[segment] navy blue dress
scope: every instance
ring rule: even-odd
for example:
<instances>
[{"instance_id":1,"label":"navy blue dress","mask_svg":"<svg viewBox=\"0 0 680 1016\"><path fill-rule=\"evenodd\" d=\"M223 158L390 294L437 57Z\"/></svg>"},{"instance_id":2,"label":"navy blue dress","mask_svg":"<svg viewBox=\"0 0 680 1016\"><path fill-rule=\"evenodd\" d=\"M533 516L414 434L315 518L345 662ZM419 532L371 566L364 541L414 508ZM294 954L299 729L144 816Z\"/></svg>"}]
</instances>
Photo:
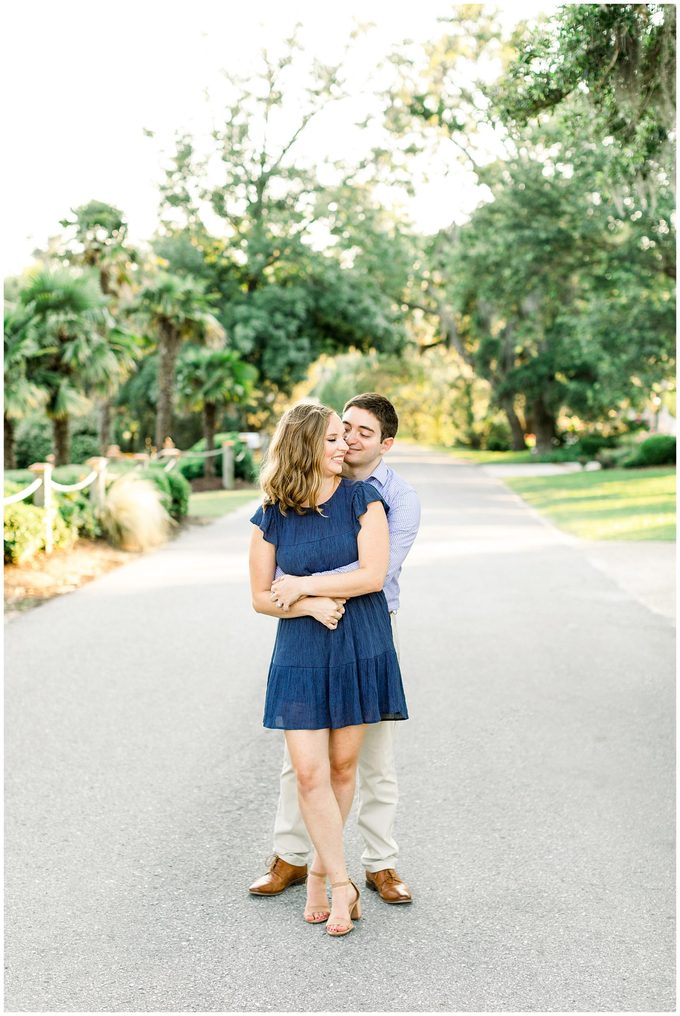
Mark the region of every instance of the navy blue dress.
<instances>
[{"instance_id":1,"label":"navy blue dress","mask_svg":"<svg viewBox=\"0 0 680 1016\"><path fill-rule=\"evenodd\" d=\"M342 619L333 631L311 617L280 619L268 676L263 726L276 729L322 729L408 718L407 709L385 596L382 591L348 599ZM358 521L372 501L383 501L373 484L343 479L333 496L321 507L324 516L309 508L300 516L290 508L284 517L277 506L260 507L250 520L262 530L265 540L276 547L276 562L285 573L298 576L333 570L358 560L357 536L361 527Z\"/></svg>"}]
</instances>

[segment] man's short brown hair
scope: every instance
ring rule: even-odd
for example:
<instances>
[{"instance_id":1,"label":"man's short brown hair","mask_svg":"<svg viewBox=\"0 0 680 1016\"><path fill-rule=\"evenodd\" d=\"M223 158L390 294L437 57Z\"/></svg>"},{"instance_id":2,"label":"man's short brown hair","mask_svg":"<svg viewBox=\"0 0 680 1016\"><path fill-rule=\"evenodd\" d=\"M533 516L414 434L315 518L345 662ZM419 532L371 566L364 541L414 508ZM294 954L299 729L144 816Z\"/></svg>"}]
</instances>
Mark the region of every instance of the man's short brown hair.
<instances>
[{"instance_id":1,"label":"man's short brown hair","mask_svg":"<svg viewBox=\"0 0 680 1016\"><path fill-rule=\"evenodd\" d=\"M352 406L366 410L376 417L380 425L381 435L381 441L396 436L398 428L398 418L395 408L389 400L380 394L372 392L367 392L355 396L348 401L344 407L343 414Z\"/></svg>"}]
</instances>

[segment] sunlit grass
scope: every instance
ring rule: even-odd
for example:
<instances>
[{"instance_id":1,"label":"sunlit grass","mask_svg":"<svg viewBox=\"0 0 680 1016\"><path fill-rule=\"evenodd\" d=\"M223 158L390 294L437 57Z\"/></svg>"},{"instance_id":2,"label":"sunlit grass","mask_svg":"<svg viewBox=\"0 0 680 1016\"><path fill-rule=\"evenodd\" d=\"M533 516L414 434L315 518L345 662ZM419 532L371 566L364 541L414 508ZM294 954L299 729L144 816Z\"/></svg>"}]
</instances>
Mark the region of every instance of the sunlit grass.
<instances>
[{"instance_id":1,"label":"sunlit grass","mask_svg":"<svg viewBox=\"0 0 680 1016\"><path fill-rule=\"evenodd\" d=\"M520 463L530 463L538 461L529 448L521 451L496 451L476 450L465 448L447 448L446 451L453 456L467 462L478 464L492 464L505 463L509 464Z\"/></svg>"},{"instance_id":2,"label":"sunlit grass","mask_svg":"<svg viewBox=\"0 0 680 1016\"><path fill-rule=\"evenodd\" d=\"M441 444L421 444L410 439L398 437L398 441L401 446L415 445L446 453L456 458L475 464L506 463L525 463L538 461L530 449L519 451L497 451L475 450L465 447L453 447Z\"/></svg>"},{"instance_id":3,"label":"sunlit grass","mask_svg":"<svg viewBox=\"0 0 680 1016\"><path fill-rule=\"evenodd\" d=\"M675 470L670 468L632 470L615 470L544 477L509 477L504 481L531 505L548 516L557 525L580 538L594 540L675 540Z\"/></svg>"},{"instance_id":4,"label":"sunlit grass","mask_svg":"<svg viewBox=\"0 0 680 1016\"><path fill-rule=\"evenodd\" d=\"M220 490L192 493L189 502L189 516L208 518L216 518L226 514L249 502L258 498L259 492L258 487L245 490Z\"/></svg>"}]
</instances>

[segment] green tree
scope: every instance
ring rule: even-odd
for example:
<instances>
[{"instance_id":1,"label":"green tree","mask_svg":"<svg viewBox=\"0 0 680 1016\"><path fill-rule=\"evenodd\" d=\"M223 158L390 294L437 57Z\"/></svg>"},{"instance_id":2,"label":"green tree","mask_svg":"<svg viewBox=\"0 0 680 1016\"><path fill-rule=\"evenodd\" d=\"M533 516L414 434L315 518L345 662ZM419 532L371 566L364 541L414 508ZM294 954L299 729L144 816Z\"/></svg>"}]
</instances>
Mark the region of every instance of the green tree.
<instances>
[{"instance_id":1,"label":"green tree","mask_svg":"<svg viewBox=\"0 0 680 1016\"><path fill-rule=\"evenodd\" d=\"M21 290L19 298L22 311L28 315L27 332L36 352L27 363L27 377L46 393L46 413L52 422L56 464L68 464L70 456L69 418L87 413L91 404L88 395L119 369L116 354L109 338L114 325L107 309L107 301L100 291L97 275L89 271L44 268L31 276Z\"/></svg>"},{"instance_id":2,"label":"green tree","mask_svg":"<svg viewBox=\"0 0 680 1016\"><path fill-rule=\"evenodd\" d=\"M229 406L243 405L251 395L257 375L255 368L243 362L234 351L227 349L213 350L189 345L182 353L177 364L177 381L178 401L181 407L191 412L200 412L202 416L206 451L212 452L214 448L214 439L218 423L218 414ZM205 477L214 476L214 456L208 456L205 460Z\"/></svg>"},{"instance_id":3,"label":"green tree","mask_svg":"<svg viewBox=\"0 0 680 1016\"><path fill-rule=\"evenodd\" d=\"M612 201L596 189L605 156L596 148L575 150L544 128L515 160L503 163L486 176L494 199L480 207L466 224L439 238L425 286L440 321L440 339L456 348L477 374L490 382L496 402L506 411L517 447L523 430L535 432L540 449L547 449L557 441L557 416L565 408L589 421L605 420L618 405L641 403L653 383L668 376L673 366L674 322L671 208L644 209L629 195L621 217ZM524 425L517 411L524 409Z\"/></svg>"},{"instance_id":4,"label":"green tree","mask_svg":"<svg viewBox=\"0 0 680 1016\"><path fill-rule=\"evenodd\" d=\"M502 149L507 132L495 130L488 78L491 67L504 68L514 53L504 38L496 11L480 4L455 4L452 13L437 19L442 28L441 34L417 47L409 40L394 49L390 61L393 78L384 94L385 106L384 123L392 137L387 162L393 167L397 149L411 161L411 170L416 169L423 152L441 172L454 162L459 162L474 174Z\"/></svg>"},{"instance_id":5,"label":"green tree","mask_svg":"<svg viewBox=\"0 0 680 1016\"><path fill-rule=\"evenodd\" d=\"M660 169L664 187L672 182L674 159L672 139L675 121L676 5L652 4L565 4L543 24L529 32L523 24L516 37L517 54L495 91L494 100L505 123L522 128L540 114L560 108L569 113L575 135L582 133L584 121L595 135L614 143L616 155L610 166L623 179L642 177L656 190Z\"/></svg>"},{"instance_id":6,"label":"green tree","mask_svg":"<svg viewBox=\"0 0 680 1016\"><path fill-rule=\"evenodd\" d=\"M345 348L351 342L365 349L396 347L404 338L398 283L370 273L365 257L379 226L377 210L369 211L371 196L366 188L350 185L347 167L325 164L322 171L300 147L303 141L344 91L338 68L317 64L310 70L302 101L292 111L290 83L301 74L300 50L293 38L278 59L265 53L248 81L227 76L228 93L223 121L212 133L210 154L200 157L193 138L180 137L161 191L164 231L153 244L173 272L198 274L217 297L217 314L240 354L258 370L264 392L273 397L278 390L288 391L321 352ZM344 227L349 216L355 223L352 240Z\"/></svg>"},{"instance_id":7,"label":"green tree","mask_svg":"<svg viewBox=\"0 0 680 1016\"><path fill-rule=\"evenodd\" d=\"M103 455L111 442L111 415L112 399L116 391L129 372L134 362L141 354L141 344L132 342L133 335L126 326L133 295L134 270L139 261L138 253L128 242L128 226L123 214L118 208L99 201L91 201L72 210L72 218L61 220L61 225L70 231L61 257L68 264L87 267L98 271L101 292L109 298L109 311L117 321L118 372L110 377L98 403L100 449ZM119 342L125 334L129 342Z\"/></svg>"},{"instance_id":8,"label":"green tree","mask_svg":"<svg viewBox=\"0 0 680 1016\"><path fill-rule=\"evenodd\" d=\"M102 292L108 296L121 298L131 283L134 265L139 262L138 253L128 242L128 225L121 210L106 203L94 200L70 210L73 217L61 220L60 224L71 231L72 235L68 239L62 256L70 263L96 269L98 273Z\"/></svg>"},{"instance_id":9,"label":"green tree","mask_svg":"<svg viewBox=\"0 0 680 1016\"><path fill-rule=\"evenodd\" d=\"M578 64L585 56L576 34L595 36L605 23L615 23L624 5L570 5L556 19L571 25L572 35L563 38L559 57L556 40L548 40L541 60L506 72L500 89L481 79L481 58L495 60L500 73L514 55L482 7L462 4L446 22L444 34L418 53L404 46L394 58L398 76L388 108L387 126L417 155L425 148L452 162L463 160L480 186L480 204L464 225L455 224L424 241L404 304L436 323L435 341L456 350L464 363L491 385L494 403L506 412L515 448L523 448L525 431L534 430L543 449L557 440L556 422L560 409L570 407L590 421L605 419L621 404L638 402L649 384L666 377L672 364L672 280L675 270L671 201L662 163L663 144L648 157L647 170L654 194L653 201L621 171L624 130L616 143L606 144L614 123L604 119L604 94L585 97L585 78L575 79L573 98L530 125L528 116L498 122L498 111L515 72L527 88L542 74L546 90L553 80L551 59ZM666 11L666 29L649 50L637 52L638 69L644 61L645 90L660 120L667 116L663 81L658 89L652 86L662 64L667 73L668 27L675 15ZM629 100L614 86L621 110L631 101L630 123L635 122L635 89L641 82L636 70L631 79ZM452 194L451 219L459 224L462 218ZM658 10L649 21L655 31L664 19ZM647 14L635 7L638 30ZM626 157L633 163L628 135Z\"/></svg>"},{"instance_id":10,"label":"green tree","mask_svg":"<svg viewBox=\"0 0 680 1016\"><path fill-rule=\"evenodd\" d=\"M164 272L159 272L156 277L148 282L138 294L138 311L151 330L158 346L158 395L155 439L157 448L162 448L164 440L171 436L176 364L183 342L202 340L212 344L223 341L224 333L219 323L210 311L212 304L200 281L189 278L183 278Z\"/></svg>"},{"instance_id":11,"label":"green tree","mask_svg":"<svg viewBox=\"0 0 680 1016\"><path fill-rule=\"evenodd\" d=\"M25 309L12 302L6 302L4 320L4 463L6 469L15 468L15 423L22 419L32 410L38 409L44 400L45 394L38 385L27 377L27 365L37 352L37 347L28 327L30 316Z\"/></svg>"}]
</instances>

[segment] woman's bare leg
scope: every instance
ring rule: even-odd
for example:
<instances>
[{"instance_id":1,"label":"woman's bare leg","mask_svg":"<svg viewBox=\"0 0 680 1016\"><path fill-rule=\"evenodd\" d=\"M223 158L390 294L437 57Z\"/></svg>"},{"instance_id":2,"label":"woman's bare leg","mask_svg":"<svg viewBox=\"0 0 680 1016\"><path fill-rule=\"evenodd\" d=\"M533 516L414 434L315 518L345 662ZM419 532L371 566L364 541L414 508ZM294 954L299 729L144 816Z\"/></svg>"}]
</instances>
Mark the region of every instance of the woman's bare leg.
<instances>
[{"instance_id":1,"label":"woman's bare leg","mask_svg":"<svg viewBox=\"0 0 680 1016\"><path fill-rule=\"evenodd\" d=\"M329 729L321 730L297 730L285 732L287 745L296 776L300 810L315 850L311 870L328 873L329 865L336 868L344 865L342 850L342 817L330 781ZM307 883L307 911L319 918L329 913L329 907L324 880L308 876Z\"/></svg>"},{"instance_id":2,"label":"woman's bare leg","mask_svg":"<svg viewBox=\"0 0 680 1016\"><path fill-rule=\"evenodd\" d=\"M365 725L360 725L331 730L329 740L330 770L331 783L342 817L344 824L351 810L355 791L358 760L365 732Z\"/></svg>"},{"instance_id":3,"label":"woman's bare leg","mask_svg":"<svg viewBox=\"0 0 680 1016\"><path fill-rule=\"evenodd\" d=\"M312 870L326 872L331 883L347 879L343 845L343 825L352 804L354 782L358 757L364 730L363 725L336 730L286 731L286 740L296 774L301 812L315 848ZM328 911L324 885L320 879L310 878L308 882L308 910ZM346 888L336 890L336 910L333 914L340 920L347 920L349 911L346 902L351 902L354 896L352 888L347 894Z\"/></svg>"},{"instance_id":4,"label":"woman's bare leg","mask_svg":"<svg viewBox=\"0 0 680 1016\"><path fill-rule=\"evenodd\" d=\"M355 791L358 759L365 732L365 724L331 730L329 741L331 783L344 824L351 810ZM331 913L328 920L328 927L341 925L346 926L350 920L350 908L356 898L355 890L350 885L333 890ZM341 878L332 878L331 882L343 881L347 879L346 868L345 873Z\"/></svg>"}]
</instances>

